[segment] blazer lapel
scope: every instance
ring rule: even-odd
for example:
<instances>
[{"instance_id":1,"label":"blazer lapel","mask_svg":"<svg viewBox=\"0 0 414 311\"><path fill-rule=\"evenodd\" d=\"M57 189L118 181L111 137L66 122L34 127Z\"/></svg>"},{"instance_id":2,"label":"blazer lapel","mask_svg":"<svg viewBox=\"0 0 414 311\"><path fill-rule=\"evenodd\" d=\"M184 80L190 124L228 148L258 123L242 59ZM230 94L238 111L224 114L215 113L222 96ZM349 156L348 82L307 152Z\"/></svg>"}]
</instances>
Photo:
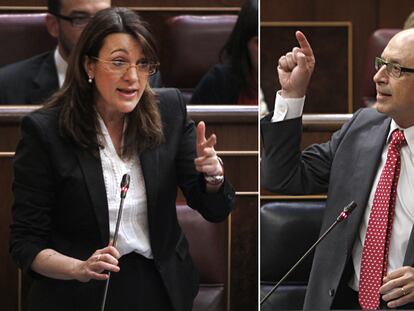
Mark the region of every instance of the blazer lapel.
<instances>
[{"instance_id":1,"label":"blazer lapel","mask_svg":"<svg viewBox=\"0 0 414 311\"><path fill-rule=\"evenodd\" d=\"M351 183L352 193L354 201L358 204L352 216L348 220L348 225L351 230L347 230L347 238L348 250L351 250L362 219L365 212L369 197L377 171L381 157L383 148L385 144L388 133L391 120L387 117L382 123L371 127L371 130L365 132L361 138L359 149L359 153L355 159L354 177Z\"/></svg>"},{"instance_id":2,"label":"blazer lapel","mask_svg":"<svg viewBox=\"0 0 414 311\"><path fill-rule=\"evenodd\" d=\"M106 245L109 241L109 220L107 196L103 177L103 173L100 159L95 157L85 150L77 149L76 153L82 170L84 175L85 180L98 223L103 244Z\"/></svg>"},{"instance_id":3,"label":"blazer lapel","mask_svg":"<svg viewBox=\"0 0 414 311\"><path fill-rule=\"evenodd\" d=\"M149 229L151 230L151 224L150 219L153 219L154 215L154 209L156 205L157 201L158 189L158 184L157 180L159 177L159 153L158 149L144 151L140 156L141 166L145 183L147 199L147 207L148 215ZM150 236L154 236L151 231Z\"/></svg>"}]
</instances>

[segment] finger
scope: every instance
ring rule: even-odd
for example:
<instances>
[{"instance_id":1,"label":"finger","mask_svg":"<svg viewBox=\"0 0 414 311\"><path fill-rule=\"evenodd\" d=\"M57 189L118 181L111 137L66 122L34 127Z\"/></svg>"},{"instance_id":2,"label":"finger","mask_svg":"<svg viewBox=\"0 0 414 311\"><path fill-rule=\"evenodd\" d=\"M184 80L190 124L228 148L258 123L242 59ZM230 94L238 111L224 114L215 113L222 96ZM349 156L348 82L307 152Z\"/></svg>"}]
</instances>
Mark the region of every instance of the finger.
<instances>
[{"instance_id":1,"label":"finger","mask_svg":"<svg viewBox=\"0 0 414 311\"><path fill-rule=\"evenodd\" d=\"M112 246L108 246L104 248L97 251L96 253L99 254L109 254L118 259L120 258L120 254L118 250L114 247Z\"/></svg>"},{"instance_id":2,"label":"finger","mask_svg":"<svg viewBox=\"0 0 414 311\"><path fill-rule=\"evenodd\" d=\"M215 134L211 134L207 141L203 143L205 148L210 148L214 147L217 141L217 138Z\"/></svg>"},{"instance_id":3,"label":"finger","mask_svg":"<svg viewBox=\"0 0 414 311\"><path fill-rule=\"evenodd\" d=\"M414 298L414 294L412 293L411 293L391 301L387 303L387 307L392 308L394 308L405 305L408 303L412 302Z\"/></svg>"},{"instance_id":4,"label":"finger","mask_svg":"<svg viewBox=\"0 0 414 311\"><path fill-rule=\"evenodd\" d=\"M406 281L402 278L398 278L396 279L390 280L382 285L380 288L380 294L386 294L390 292L394 289L396 288L400 288L406 284Z\"/></svg>"},{"instance_id":5,"label":"finger","mask_svg":"<svg viewBox=\"0 0 414 311\"><path fill-rule=\"evenodd\" d=\"M293 54L294 53L290 52L286 54L286 59L289 69L292 70L296 65L296 61L294 59Z\"/></svg>"},{"instance_id":6,"label":"finger","mask_svg":"<svg viewBox=\"0 0 414 311\"><path fill-rule=\"evenodd\" d=\"M291 70L288 65L286 58L287 57L283 55L283 56L280 57L278 63L280 69L286 72L290 72Z\"/></svg>"},{"instance_id":7,"label":"finger","mask_svg":"<svg viewBox=\"0 0 414 311\"><path fill-rule=\"evenodd\" d=\"M120 267L116 265L111 264L103 261L98 261L100 262L96 262L96 266L94 270L93 268L93 271L98 272L109 271L114 272L118 272L120 271Z\"/></svg>"},{"instance_id":8,"label":"finger","mask_svg":"<svg viewBox=\"0 0 414 311\"><path fill-rule=\"evenodd\" d=\"M219 175L223 172L221 172L221 167L216 165L201 165L196 167L198 171L206 174L209 175L213 176L214 175Z\"/></svg>"},{"instance_id":9,"label":"finger","mask_svg":"<svg viewBox=\"0 0 414 311\"><path fill-rule=\"evenodd\" d=\"M301 31L298 31L296 33L295 32L296 38L302 51L305 56L310 58L314 58L313 50L312 50L311 46L308 41L306 37Z\"/></svg>"},{"instance_id":10,"label":"finger","mask_svg":"<svg viewBox=\"0 0 414 311\"><path fill-rule=\"evenodd\" d=\"M99 273L91 271L91 272L88 273L88 277L89 279L100 280L107 280L109 278L108 274L104 273Z\"/></svg>"},{"instance_id":11,"label":"finger","mask_svg":"<svg viewBox=\"0 0 414 311\"><path fill-rule=\"evenodd\" d=\"M218 164L218 160L213 156L207 155L208 156L199 157L194 160L195 165L201 165L214 164Z\"/></svg>"},{"instance_id":12,"label":"finger","mask_svg":"<svg viewBox=\"0 0 414 311\"><path fill-rule=\"evenodd\" d=\"M104 254L98 255L97 260L95 261L100 262L105 262L114 265L118 265L119 262L118 261L116 257L111 254L105 253L107 254Z\"/></svg>"},{"instance_id":13,"label":"finger","mask_svg":"<svg viewBox=\"0 0 414 311\"><path fill-rule=\"evenodd\" d=\"M307 67L306 59L305 55L301 52L298 52L296 56L296 60L298 64L298 67L302 69L306 69Z\"/></svg>"},{"instance_id":14,"label":"finger","mask_svg":"<svg viewBox=\"0 0 414 311\"><path fill-rule=\"evenodd\" d=\"M383 295L382 298L384 301L389 302L389 301L397 299L403 296L404 296L402 291L401 287L397 287L399 288L394 288L388 292Z\"/></svg>"},{"instance_id":15,"label":"finger","mask_svg":"<svg viewBox=\"0 0 414 311\"><path fill-rule=\"evenodd\" d=\"M200 121L197 126L197 132L196 130L197 138L197 144L200 145L205 142L206 138L205 137L205 123L202 121Z\"/></svg>"},{"instance_id":16,"label":"finger","mask_svg":"<svg viewBox=\"0 0 414 311\"><path fill-rule=\"evenodd\" d=\"M387 281L402 277L408 270L408 269L412 267L405 267L406 266L396 269L389 273L387 275L384 279L385 282L385 278Z\"/></svg>"}]
</instances>

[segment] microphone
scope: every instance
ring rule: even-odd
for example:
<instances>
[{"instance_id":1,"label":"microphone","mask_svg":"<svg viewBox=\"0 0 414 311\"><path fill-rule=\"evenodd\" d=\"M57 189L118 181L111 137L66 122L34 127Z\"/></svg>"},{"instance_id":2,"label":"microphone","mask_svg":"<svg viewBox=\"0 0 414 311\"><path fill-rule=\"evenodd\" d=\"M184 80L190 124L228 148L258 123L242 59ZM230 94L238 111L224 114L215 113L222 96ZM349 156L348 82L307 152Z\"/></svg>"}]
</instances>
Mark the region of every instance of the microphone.
<instances>
[{"instance_id":1,"label":"microphone","mask_svg":"<svg viewBox=\"0 0 414 311\"><path fill-rule=\"evenodd\" d=\"M292 267L280 280L265 296L261 301L260 304L261 306L271 295L281 284L297 267L309 254L326 236L337 224L348 218L349 214L350 215L357 205L353 200L349 204L344 207L342 211L338 216L335 221L318 239L308 250Z\"/></svg>"},{"instance_id":2,"label":"microphone","mask_svg":"<svg viewBox=\"0 0 414 311\"><path fill-rule=\"evenodd\" d=\"M130 179L130 178L129 174L124 174L120 185L121 190L120 197L121 199L119 208L117 218L114 236L113 239L113 243L112 243L114 247L116 246L118 235L122 215L124 200L129 189ZM111 271L108 271L108 277L106 281L105 287L104 294L101 306L101 311L105 311L105 307L110 278L111 276Z\"/></svg>"}]
</instances>

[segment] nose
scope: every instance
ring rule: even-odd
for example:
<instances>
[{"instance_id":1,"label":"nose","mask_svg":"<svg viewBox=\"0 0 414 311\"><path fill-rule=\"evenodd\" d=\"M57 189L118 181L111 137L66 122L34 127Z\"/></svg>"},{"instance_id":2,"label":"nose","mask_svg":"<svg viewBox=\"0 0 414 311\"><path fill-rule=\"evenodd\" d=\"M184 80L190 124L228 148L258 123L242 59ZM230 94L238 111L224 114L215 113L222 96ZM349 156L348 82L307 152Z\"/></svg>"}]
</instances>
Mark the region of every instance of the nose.
<instances>
[{"instance_id":1,"label":"nose","mask_svg":"<svg viewBox=\"0 0 414 311\"><path fill-rule=\"evenodd\" d=\"M131 82L139 81L139 76L137 70L138 70L136 66L130 66L126 71L124 75L124 79L128 81L133 81Z\"/></svg>"},{"instance_id":2,"label":"nose","mask_svg":"<svg viewBox=\"0 0 414 311\"><path fill-rule=\"evenodd\" d=\"M373 77L373 81L376 83L387 83L389 77L386 71L386 67L384 64L376 73Z\"/></svg>"}]
</instances>

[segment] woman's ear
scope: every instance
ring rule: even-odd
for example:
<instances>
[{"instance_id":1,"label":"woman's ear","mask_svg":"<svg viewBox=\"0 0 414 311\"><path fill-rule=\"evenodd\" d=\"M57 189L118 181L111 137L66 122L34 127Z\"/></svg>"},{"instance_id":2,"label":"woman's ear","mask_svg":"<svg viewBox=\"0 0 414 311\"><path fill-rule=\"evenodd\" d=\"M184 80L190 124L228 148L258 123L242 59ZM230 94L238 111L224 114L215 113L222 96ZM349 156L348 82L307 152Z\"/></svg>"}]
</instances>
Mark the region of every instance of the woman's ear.
<instances>
[{"instance_id":1,"label":"woman's ear","mask_svg":"<svg viewBox=\"0 0 414 311\"><path fill-rule=\"evenodd\" d=\"M85 55L84 62L84 69L87 75L89 80L93 80L95 76L95 74L96 62L91 59L90 57L86 56Z\"/></svg>"}]
</instances>

